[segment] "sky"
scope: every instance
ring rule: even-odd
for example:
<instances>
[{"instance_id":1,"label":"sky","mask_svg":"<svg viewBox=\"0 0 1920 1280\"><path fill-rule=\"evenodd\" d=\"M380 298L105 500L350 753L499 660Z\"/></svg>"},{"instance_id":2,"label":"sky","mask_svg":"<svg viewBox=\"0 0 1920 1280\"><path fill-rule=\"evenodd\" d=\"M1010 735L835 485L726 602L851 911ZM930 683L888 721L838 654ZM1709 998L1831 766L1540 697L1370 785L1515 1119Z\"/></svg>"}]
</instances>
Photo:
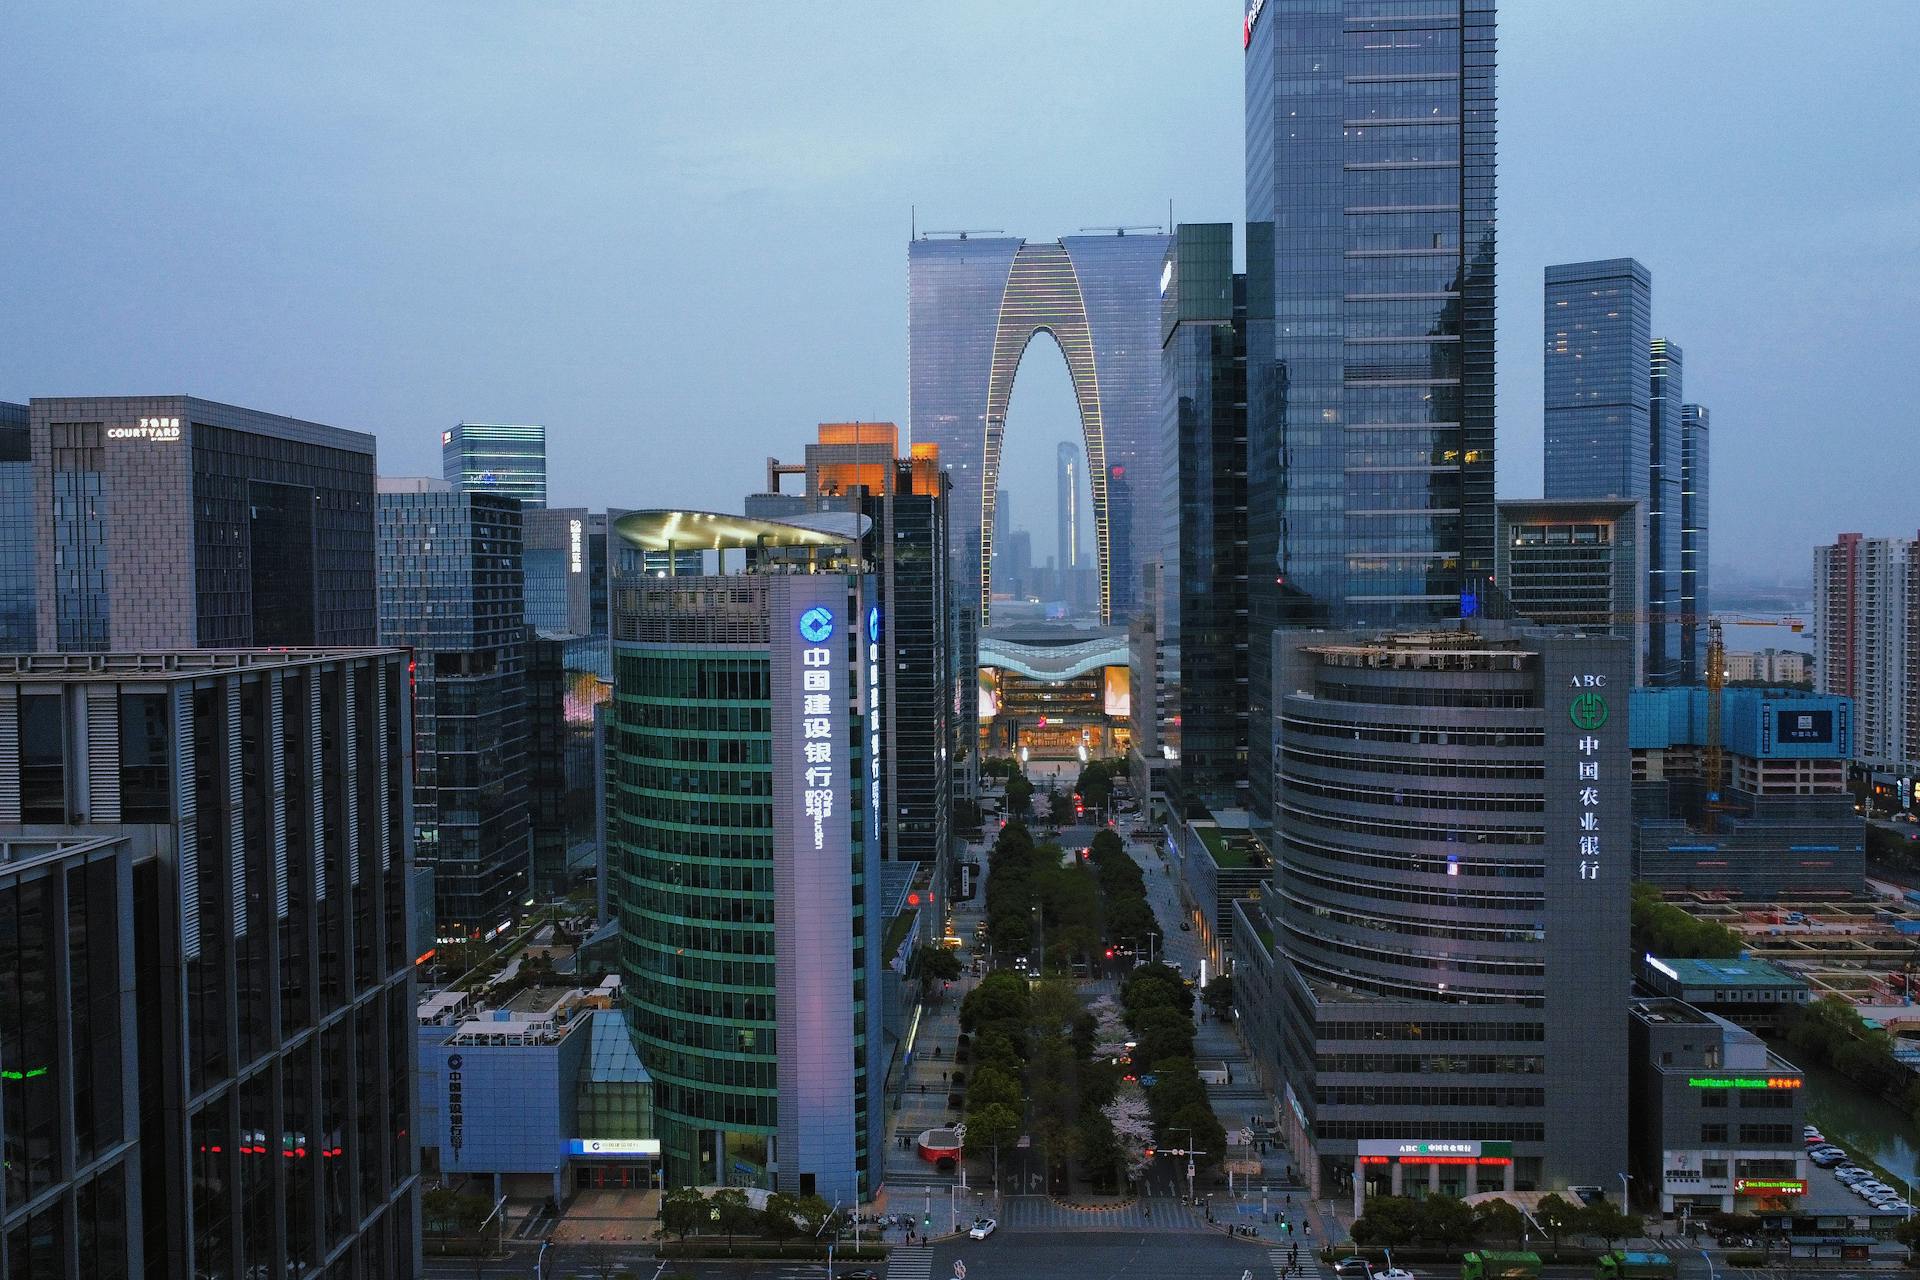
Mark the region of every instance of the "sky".
<instances>
[{"instance_id":1,"label":"sky","mask_svg":"<svg viewBox=\"0 0 1920 1280\"><path fill-rule=\"evenodd\" d=\"M906 242L911 228L992 228L1038 240L1110 224L1244 217L1240 8L1236 0L806 5L500 0L343 0L315 6L240 0L10 0L0 11L0 282L0 397L183 392L377 433L383 474L438 474L438 432L462 418L545 422L555 505L738 507L772 454L794 459L819 420L906 419ZM1893 376L1920 360L1920 168L1914 157L1920 6L1911 0L1507 0L1500 25L1498 485L1502 497L1537 496L1540 486L1541 273L1549 262L1634 255L1654 274L1654 328L1686 351L1686 397L1712 409L1715 572L1804 584L1815 544L1844 529L1913 536L1913 399ZM1050 478L1022 497L1022 521L1051 541L1052 443L1074 429L1065 367L1052 354L1023 368L1008 417L1008 468Z\"/></svg>"}]
</instances>

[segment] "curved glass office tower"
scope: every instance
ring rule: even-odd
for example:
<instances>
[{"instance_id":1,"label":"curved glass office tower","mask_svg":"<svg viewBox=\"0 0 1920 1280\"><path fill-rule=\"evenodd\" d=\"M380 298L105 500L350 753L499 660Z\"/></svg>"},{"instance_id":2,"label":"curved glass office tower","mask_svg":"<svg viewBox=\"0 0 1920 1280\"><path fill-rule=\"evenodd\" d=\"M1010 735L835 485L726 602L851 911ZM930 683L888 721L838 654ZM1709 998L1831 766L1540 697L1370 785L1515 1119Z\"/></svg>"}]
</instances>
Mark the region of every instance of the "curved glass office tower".
<instances>
[{"instance_id":1,"label":"curved glass office tower","mask_svg":"<svg viewBox=\"0 0 1920 1280\"><path fill-rule=\"evenodd\" d=\"M881 1048L878 914L866 906L879 876L879 781L873 766L883 620L869 603L873 581L851 568L856 540L792 524L705 513L642 511L617 518L615 536L674 565L689 546L750 558L744 572L619 578L613 592L614 695L607 746L609 866L621 929L624 1012L656 1089L655 1114L667 1185L747 1184L855 1203L870 1198L879 1180L881 1100L869 1060Z\"/></svg>"},{"instance_id":2,"label":"curved glass office tower","mask_svg":"<svg viewBox=\"0 0 1920 1280\"><path fill-rule=\"evenodd\" d=\"M951 523L956 564L979 592L982 625L989 621L993 530L1004 425L1015 377L1031 341L1042 332L1053 338L1066 361L1075 392L1087 456L1099 576L1099 608L1103 622L1127 616L1138 588L1138 567L1154 556L1161 520L1136 518L1133 505L1156 490L1133 477L1158 475L1159 285L1169 238L1161 233L1070 237L1038 244L1008 237L913 240L909 249L910 335L910 432L913 443L935 443L953 480Z\"/></svg>"}]
</instances>

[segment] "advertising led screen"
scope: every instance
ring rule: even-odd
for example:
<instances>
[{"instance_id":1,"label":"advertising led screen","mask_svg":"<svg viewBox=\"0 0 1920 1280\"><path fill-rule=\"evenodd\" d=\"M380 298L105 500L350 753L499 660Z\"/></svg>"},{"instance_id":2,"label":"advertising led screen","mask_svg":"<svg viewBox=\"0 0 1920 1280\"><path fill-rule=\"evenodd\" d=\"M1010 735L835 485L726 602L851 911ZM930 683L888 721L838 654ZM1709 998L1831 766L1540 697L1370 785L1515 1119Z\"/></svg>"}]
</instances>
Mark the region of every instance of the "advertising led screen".
<instances>
[{"instance_id":1,"label":"advertising led screen","mask_svg":"<svg viewBox=\"0 0 1920 1280\"><path fill-rule=\"evenodd\" d=\"M1834 735L1834 716L1831 710L1802 711L1798 710L1781 710L1776 712L1776 740L1781 743L1819 744L1832 742Z\"/></svg>"}]
</instances>

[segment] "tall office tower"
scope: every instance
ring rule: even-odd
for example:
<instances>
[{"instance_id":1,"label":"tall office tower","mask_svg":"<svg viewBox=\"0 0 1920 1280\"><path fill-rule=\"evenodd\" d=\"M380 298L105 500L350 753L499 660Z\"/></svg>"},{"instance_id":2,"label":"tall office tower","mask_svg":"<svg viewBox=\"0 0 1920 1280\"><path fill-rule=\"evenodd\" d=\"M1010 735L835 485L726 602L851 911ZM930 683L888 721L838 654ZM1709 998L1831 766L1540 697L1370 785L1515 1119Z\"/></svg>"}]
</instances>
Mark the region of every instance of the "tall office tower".
<instances>
[{"instance_id":1,"label":"tall office tower","mask_svg":"<svg viewBox=\"0 0 1920 1280\"><path fill-rule=\"evenodd\" d=\"M1700 623L1710 614L1709 569L1710 414L1705 406L1684 403L1681 407L1680 581L1679 585L1680 645L1683 684L1692 685L1705 682L1708 629Z\"/></svg>"},{"instance_id":2,"label":"tall office tower","mask_svg":"<svg viewBox=\"0 0 1920 1280\"><path fill-rule=\"evenodd\" d=\"M420 1274L414 1103L414 957L407 935L410 871L407 658L396 651L184 652L0 656L0 737L21 759L0 781L0 1000L0 1146L0 1275L68 1280L281 1276L396 1277Z\"/></svg>"},{"instance_id":3,"label":"tall office tower","mask_svg":"<svg viewBox=\"0 0 1920 1280\"><path fill-rule=\"evenodd\" d=\"M1004 589L1013 598L1022 598L1034 594L1031 533L1020 528L1008 534L999 553L1002 557Z\"/></svg>"},{"instance_id":4,"label":"tall office tower","mask_svg":"<svg viewBox=\"0 0 1920 1280\"><path fill-rule=\"evenodd\" d=\"M1507 500L1497 503L1495 582L1516 616L1544 626L1573 627L1621 637L1632 642L1634 683L1641 683L1643 625L1635 619L1645 613L1646 578L1642 550L1646 542L1645 516L1639 501L1623 499Z\"/></svg>"},{"instance_id":5,"label":"tall office tower","mask_svg":"<svg viewBox=\"0 0 1920 1280\"><path fill-rule=\"evenodd\" d=\"M882 629L875 639L890 679L881 685L878 755L891 803L878 833L882 855L889 860L936 864L939 883L959 875L951 860L952 758L964 742L970 748L977 731L970 704L962 726L952 680L951 584L947 527L951 488L935 445L913 444L908 456L899 456L899 430L893 423L820 423L816 441L807 445L802 466L769 460L768 493L747 498L747 514L803 522L807 511L848 511L866 517L862 551L874 574ZM803 475L806 487L804 496L778 493L782 474Z\"/></svg>"},{"instance_id":6,"label":"tall office tower","mask_svg":"<svg viewBox=\"0 0 1920 1280\"><path fill-rule=\"evenodd\" d=\"M1082 570L1083 562L1080 539L1080 506L1081 448L1070 442L1061 442L1056 448L1056 562L1060 567L1062 585L1061 598L1073 609L1084 608L1086 601L1083 595Z\"/></svg>"},{"instance_id":7,"label":"tall office tower","mask_svg":"<svg viewBox=\"0 0 1920 1280\"><path fill-rule=\"evenodd\" d=\"M1369 1195L1406 1192L1408 1178L1423 1178L1430 1194L1603 1185L1626 1165L1629 885L1632 839L1627 701L1632 662L1628 640L1483 625L1417 634L1323 633L1278 641L1279 710L1274 851L1280 867L1258 902L1235 903L1235 989L1259 1059L1279 1061L1283 1129L1317 1196L1351 1180L1356 1215Z\"/></svg>"},{"instance_id":8,"label":"tall office tower","mask_svg":"<svg viewBox=\"0 0 1920 1280\"><path fill-rule=\"evenodd\" d=\"M1653 339L1650 352L1649 437L1647 533L1649 622L1645 680L1654 685L1682 683L1687 667L1681 603L1682 582L1684 446L1681 406L1683 360L1680 348L1665 339Z\"/></svg>"},{"instance_id":9,"label":"tall office tower","mask_svg":"<svg viewBox=\"0 0 1920 1280\"><path fill-rule=\"evenodd\" d=\"M609 555L606 514L581 508L522 509L525 619L528 625L546 631L600 639L604 648L608 630ZM610 680L610 659L602 659L590 668Z\"/></svg>"},{"instance_id":10,"label":"tall office tower","mask_svg":"<svg viewBox=\"0 0 1920 1280\"><path fill-rule=\"evenodd\" d=\"M607 745L611 879L624 938L622 1003L655 1088L655 1120L667 1186L742 1183L855 1204L872 1198L882 1167L880 851L874 838L885 809L870 717L886 667L874 638L897 629L878 607L857 539L813 527L716 513L636 511L614 521L614 535L644 549L671 554L685 540L748 562L737 571L690 577L620 578L614 588L615 687Z\"/></svg>"},{"instance_id":11,"label":"tall office tower","mask_svg":"<svg viewBox=\"0 0 1920 1280\"><path fill-rule=\"evenodd\" d=\"M442 431L443 478L460 490L493 493L519 499L524 508L544 508L547 504L546 428L537 424L499 424L462 422L449 431Z\"/></svg>"},{"instance_id":12,"label":"tall office tower","mask_svg":"<svg viewBox=\"0 0 1920 1280\"><path fill-rule=\"evenodd\" d=\"M0 652L25 652L35 648L36 614L36 551L33 470L28 406L0 401Z\"/></svg>"},{"instance_id":13,"label":"tall office tower","mask_svg":"<svg viewBox=\"0 0 1920 1280\"><path fill-rule=\"evenodd\" d=\"M374 492L375 446L372 436L182 396L33 399L30 403L37 555L37 649L50 651L369 645L375 643Z\"/></svg>"},{"instance_id":14,"label":"tall office tower","mask_svg":"<svg viewBox=\"0 0 1920 1280\"><path fill-rule=\"evenodd\" d=\"M1000 485L1002 436L1015 376L1034 336L1046 333L1064 357L1074 389L1085 448L1101 621L1125 620L1133 602L1139 566L1154 556L1158 517L1132 520L1130 476L1157 476L1158 282L1168 236L1124 232L1039 243L1004 237L918 238L909 245L910 434L914 444L936 444L953 481L952 540L956 584L977 597L980 626L991 621L993 506Z\"/></svg>"},{"instance_id":15,"label":"tall office tower","mask_svg":"<svg viewBox=\"0 0 1920 1280\"><path fill-rule=\"evenodd\" d=\"M1250 802L1263 819L1272 813L1273 630L1282 626L1372 626L1457 618L1492 567L1494 530L1495 0L1452 0L1392 9L1351 0L1343 5L1255 5L1245 23L1248 342Z\"/></svg>"},{"instance_id":16,"label":"tall office tower","mask_svg":"<svg viewBox=\"0 0 1920 1280\"><path fill-rule=\"evenodd\" d=\"M1247 792L1248 693L1246 327L1246 277L1233 273L1233 227L1229 224L1179 225L1163 272L1161 413L1164 493L1157 504L1164 518L1161 626L1162 752L1178 763L1167 783L1174 797L1213 809L1244 806ZM1136 702L1146 692L1135 678Z\"/></svg>"},{"instance_id":17,"label":"tall office tower","mask_svg":"<svg viewBox=\"0 0 1920 1280\"><path fill-rule=\"evenodd\" d=\"M611 698L611 685L596 669L609 655L606 638L529 628L526 648L528 813L531 836L531 883L537 897L563 896L578 877L592 875L597 864L599 830L594 769L594 723L597 708Z\"/></svg>"},{"instance_id":18,"label":"tall office tower","mask_svg":"<svg viewBox=\"0 0 1920 1280\"><path fill-rule=\"evenodd\" d=\"M458 491L442 480L382 477L378 485L381 641L414 650L415 838L418 860L434 867L437 935L444 939L489 939L511 922L529 888L528 733L521 513L518 500L496 494Z\"/></svg>"},{"instance_id":19,"label":"tall office tower","mask_svg":"<svg viewBox=\"0 0 1920 1280\"><path fill-rule=\"evenodd\" d=\"M1920 701L1914 649L1920 626L1920 593L1916 593L1915 538L1866 538L1858 533L1841 533L1835 544L1815 548L1815 628L1817 633L1816 676L1818 692L1852 697L1856 705L1854 748L1857 758L1900 764L1920 760L1920 734L1914 731L1915 703Z\"/></svg>"}]
</instances>

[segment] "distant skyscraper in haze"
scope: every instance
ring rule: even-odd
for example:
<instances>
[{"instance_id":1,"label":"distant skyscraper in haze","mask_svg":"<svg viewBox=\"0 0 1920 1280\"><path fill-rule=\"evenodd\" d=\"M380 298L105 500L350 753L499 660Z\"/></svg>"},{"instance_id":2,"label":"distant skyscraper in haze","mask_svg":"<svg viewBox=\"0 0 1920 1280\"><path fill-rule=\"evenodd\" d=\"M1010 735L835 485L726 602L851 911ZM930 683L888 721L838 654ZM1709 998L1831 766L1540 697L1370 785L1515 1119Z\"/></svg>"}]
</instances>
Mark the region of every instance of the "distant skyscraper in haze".
<instances>
[{"instance_id":1,"label":"distant skyscraper in haze","mask_svg":"<svg viewBox=\"0 0 1920 1280\"><path fill-rule=\"evenodd\" d=\"M1080 579L1082 563L1079 521L1079 496L1083 449L1071 442L1062 441L1056 448L1056 561L1061 566L1062 596L1071 606L1082 606Z\"/></svg>"},{"instance_id":2,"label":"distant skyscraper in haze","mask_svg":"<svg viewBox=\"0 0 1920 1280\"><path fill-rule=\"evenodd\" d=\"M1682 683L1686 668L1681 612L1683 526L1683 473L1682 377L1684 365L1681 348L1665 339L1653 339L1650 352L1650 373L1647 537L1650 613L1646 681L1655 685Z\"/></svg>"},{"instance_id":3,"label":"distant skyscraper in haze","mask_svg":"<svg viewBox=\"0 0 1920 1280\"><path fill-rule=\"evenodd\" d=\"M30 405L37 552L37 645L43 651L137 651L196 648L367 646L376 643L374 504L375 442L370 435L174 394L150 397L35 398Z\"/></svg>"},{"instance_id":4,"label":"distant skyscraper in haze","mask_svg":"<svg viewBox=\"0 0 1920 1280\"><path fill-rule=\"evenodd\" d=\"M413 696L416 750L414 818L418 861L434 866L437 929L441 938L490 938L513 917L529 886L528 736L521 510L517 500L496 494L458 491L442 480L382 477L379 486L381 641L414 649Z\"/></svg>"},{"instance_id":5,"label":"distant skyscraper in haze","mask_svg":"<svg viewBox=\"0 0 1920 1280\"><path fill-rule=\"evenodd\" d=\"M1865 538L1859 533L1841 533L1834 544L1815 548L1816 686L1819 692L1849 696L1856 702L1854 752L1857 757L1896 764L1920 761L1920 655L1916 655L1916 638L1920 636L1920 556L1913 538Z\"/></svg>"},{"instance_id":6,"label":"distant skyscraper in haze","mask_svg":"<svg viewBox=\"0 0 1920 1280\"><path fill-rule=\"evenodd\" d=\"M1281 626L1424 624L1460 616L1464 596L1492 570L1494 528L1495 6L1492 0L1435 0L1418 6L1257 4L1247 11L1244 39L1248 301L1250 799L1258 814L1272 813L1272 630Z\"/></svg>"},{"instance_id":7,"label":"distant skyscraper in haze","mask_svg":"<svg viewBox=\"0 0 1920 1280\"><path fill-rule=\"evenodd\" d=\"M952 478L952 542L957 582L978 599L982 626L990 620L995 501L1001 480L1002 433L1016 373L1033 337L1044 332L1058 344L1073 384L1087 457L1099 612L1103 620L1124 618L1137 588L1138 565L1154 553L1150 531L1158 531L1159 520L1134 521L1132 474L1158 475L1158 282L1168 236L1129 233L1067 237L1052 243L1001 237L916 238L909 246L910 431L913 444L935 443Z\"/></svg>"},{"instance_id":8,"label":"distant skyscraper in haze","mask_svg":"<svg viewBox=\"0 0 1920 1280\"><path fill-rule=\"evenodd\" d=\"M1704 683L1708 629L1700 622L1711 613L1709 577L1710 416L1707 407L1695 404L1681 405L1681 502L1680 592L1682 684Z\"/></svg>"},{"instance_id":9,"label":"distant skyscraper in haze","mask_svg":"<svg viewBox=\"0 0 1920 1280\"><path fill-rule=\"evenodd\" d=\"M519 499L524 507L544 508L547 504L546 428L537 424L500 424L463 422L442 434L443 478L461 490L494 493Z\"/></svg>"}]
</instances>

